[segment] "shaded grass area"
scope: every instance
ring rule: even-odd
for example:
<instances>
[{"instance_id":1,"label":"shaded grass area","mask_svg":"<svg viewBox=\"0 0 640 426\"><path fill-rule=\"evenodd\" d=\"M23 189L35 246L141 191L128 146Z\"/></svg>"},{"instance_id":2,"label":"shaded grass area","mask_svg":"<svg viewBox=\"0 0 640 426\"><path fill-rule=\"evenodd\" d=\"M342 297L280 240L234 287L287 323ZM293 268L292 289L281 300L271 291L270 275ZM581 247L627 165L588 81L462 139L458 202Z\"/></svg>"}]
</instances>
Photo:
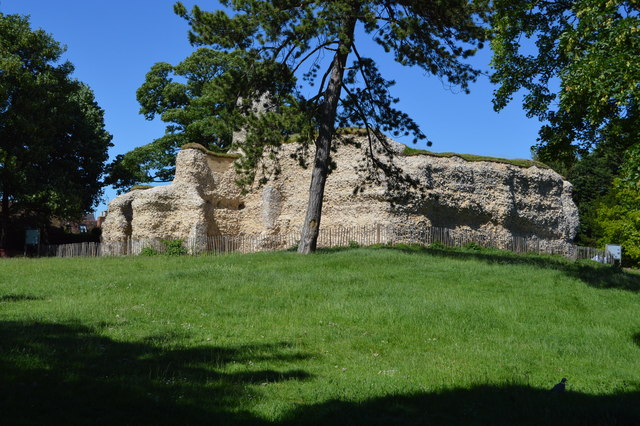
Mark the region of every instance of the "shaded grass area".
<instances>
[{"instance_id":1,"label":"shaded grass area","mask_svg":"<svg viewBox=\"0 0 640 426\"><path fill-rule=\"evenodd\" d=\"M591 263L573 263L554 257L512 255L496 251L430 249L408 246L395 248L329 250L314 256L299 256L294 253L264 253L207 258L167 257L105 259L17 259L0 263L0 411L7 424L597 424L640 424L640 332L638 275ZM568 377L568 393L555 396L548 391L562 377Z\"/></svg>"},{"instance_id":2,"label":"shaded grass area","mask_svg":"<svg viewBox=\"0 0 640 426\"><path fill-rule=\"evenodd\" d=\"M635 271L628 271L615 266L601 265L589 260L584 260L576 262L572 262L559 256L539 255L522 255L497 249L485 248L478 250L472 249L468 250L452 248L434 248L417 245L396 246L393 249L409 253L416 252L439 257L461 259L475 259L489 264L520 265L534 266L543 269L557 270L571 278L575 278L592 287L606 289L621 289L636 292L640 292L640 275Z\"/></svg>"},{"instance_id":3,"label":"shaded grass area","mask_svg":"<svg viewBox=\"0 0 640 426\"><path fill-rule=\"evenodd\" d=\"M295 410L285 424L322 424L383 425L394 424L417 425L551 425L570 424L593 425L638 425L637 403L640 397L640 392L603 396L596 396L574 392L553 396L548 391L520 385L485 386L481 385L466 389L450 389L442 392L387 396L357 403L332 400L322 404Z\"/></svg>"},{"instance_id":4,"label":"shaded grass area","mask_svg":"<svg viewBox=\"0 0 640 426\"><path fill-rule=\"evenodd\" d=\"M169 349L151 343L118 341L102 336L91 329L77 324L2 322L0 326L3 371L0 375L3 386L0 392L3 418L11 424L119 424L209 424L212 420L223 423L253 423L258 421L243 408L243 403L256 396L247 386L291 380L304 380L310 377L307 372L294 370L280 371L268 369L250 371L220 372L221 368L229 364L246 362L250 359L258 362L303 360L305 355L286 353L283 349L287 343L238 346L197 346L180 349Z\"/></svg>"}]
</instances>

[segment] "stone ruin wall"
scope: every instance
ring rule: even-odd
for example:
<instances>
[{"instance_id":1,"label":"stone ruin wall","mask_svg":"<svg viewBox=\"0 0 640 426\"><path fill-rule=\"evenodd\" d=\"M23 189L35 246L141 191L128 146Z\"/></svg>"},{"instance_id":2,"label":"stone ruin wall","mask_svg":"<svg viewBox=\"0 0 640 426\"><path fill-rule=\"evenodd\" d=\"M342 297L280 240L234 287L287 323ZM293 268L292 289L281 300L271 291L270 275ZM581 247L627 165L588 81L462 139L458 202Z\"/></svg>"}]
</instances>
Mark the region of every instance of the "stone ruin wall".
<instances>
[{"instance_id":1,"label":"stone ruin wall","mask_svg":"<svg viewBox=\"0 0 640 426\"><path fill-rule=\"evenodd\" d=\"M427 155L397 156L393 163L420 181L418 191L407 188L404 200L393 207L389 202L389 194L384 183L369 185L364 192L354 195L352 190L362 182L363 176L357 169L367 160L364 150L350 144L340 144L333 156L336 167L327 180L321 227L376 225L393 225L401 229L418 230L433 226L475 232L499 239L517 236L538 238L552 244L564 244L573 240L578 224L578 211L571 197L572 186L554 171L533 166L527 168L490 161L469 162L459 157L439 157ZM207 153L204 149L188 148L180 151L177 158L175 179L170 185L132 191L118 197L110 203L103 229L103 242L150 238L181 239L221 235L274 235L300 232L306 211L311 168L303 169L291 156L296 148L295 144L284 144L276 155L282 172L262 186L256 184L243 196L235 183L237 177L233 164L234 158ZM273 170L272 160L265 156L266 170ZM405 146L396 143L399 154ZM423 193L425 197L414 196L418 192Z\"/></svg>"}]
</instances>

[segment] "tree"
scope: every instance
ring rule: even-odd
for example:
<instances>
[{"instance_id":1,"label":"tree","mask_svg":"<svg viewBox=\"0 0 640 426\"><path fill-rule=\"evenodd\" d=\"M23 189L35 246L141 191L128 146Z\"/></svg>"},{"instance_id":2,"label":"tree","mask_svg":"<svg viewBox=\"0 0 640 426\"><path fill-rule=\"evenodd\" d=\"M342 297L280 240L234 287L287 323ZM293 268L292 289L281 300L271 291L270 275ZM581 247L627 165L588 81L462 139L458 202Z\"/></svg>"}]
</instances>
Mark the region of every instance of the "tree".
<instances>
[{"instance_id":1,"label":"tree","mask_svg":"<svg viewBox=\"0 0 640 426\"><path fill-rule=\"evenodd\" d=\"M619 174L612 178L607 190L598 197L594 197L586 211L586 220L592 231L590 235L600 246L610 243L622 244L623 256L622 262L623 266L640 267L640 162L637 157L640 153L640 142L628 149L619 168Z\"/></svg>"},{"instance_id":2,"label":"tree","mask_svg":"<svg viewBox=\"0 0 640 426\"><path fill-rule=\"evenodd\" d=\"M163 62L155 64L147 74L145 81L137 92L137 98L141 106L140 112L149 120L159 116L161 120L168 123L164 137L119 156L108 167L107 183L126 191L135 183L171 181L175 172L175 157L179 148L186 143L198 143L215 152L224 152L230 148L234 129L239 125L240 111L238 100L251 84L248 80L248 75L244 70L250 61L245 52L218 52L202 47L176 66ZM251 78L264 80L259 84L265 85L271 75L267 74L259 75L253 74ZM273 68L265 68L261 71L267 73L278 72ZM272 87L274 91L283 90Z\"/></svg>"},{"instance_id":3,"label":"tree","mask_svg":"<svg viewBox=\"0 0 640 426\"><path fill-rule=\"evenodd\" d=\"M12 218L30 216L40 225L46 224L52 216L64 219L78 219L98 202L103 186L101 180L111 136L104 128L103 110L98 106L89 87L71 78L73 67L69 62L58 63L65 49L43 30L32 30L26 16L0 14L0 191L1 203L0 226L0 248L6 248L7 232Z\"/></svg>"},{"instance_id":4,"label":"tree","mask_svg":"<svg viewBox=\"0 0 640 426\"><path fill-rule=\"evenodd\" d=\"M362 55L355 37L369 36L402 65L421 67L427 72L467 91L469 83L475 80L479 72L464 62L485 41L486 31L483 25L487 1L448 0L414 1L359 1L223 0L221 4L229 11L206 12L196 6L189 12L179 1L173 9L190 24L189 40L194 46L209 46L192 65L200 65L213 58L224 63L217 74L207 76L202 92L189 90L189 85L196 81L189 74L186 84L177 84L167 79L166 73L169 69L182 76L182 64L175 68L162 64L155 65L140 93L143 113L161 113L166 122L189 116L183 124L168 128L169 139L179 142L177 138L189 137L189 127L199 121L193 119L194 106L203 108L207 122L216 124L209 127L204 141L222 150L227 146L230 132L245 129L247 138L240 147L244 155L239 166L247 175L248 182L266 147L276 147L294 134L303 152L310 147L315 149L307 210L298 252L307 253L315 250L320 224L325 183L332 166L331 155L336 127L358 127L367 129L371 164L384 165L375 158L381 151L390 156L389 144L384 132L414 136L414 140L426 138L414 120L392 106L398 101L389 91L395 82L384 79L373 59ZM267 111L257 115L252 107L261 102L268 104ZM315 89L311 95L304 95L299 79Z\"/></svg>"},{"instance_id":5,"label":"tree","mask_svg":"<svg viewBox=\"0 0 640 426\"><path fill-rule=\"evenodd\" d=\"M614 242L623 246L623 266L636 267L640 266L640 208L640 186L631 186L625 185L617 179L608 194L600 199L593 211L598 242L603 246L608 243Z\"/></svg>"},{"instance_id":6,"label":"tree","mask_svg":"<svg viewBox=\"0 0 640 426\"><path fill-rule=\"evenodd\" d=\"M574 185L574 199L579 207L581 219L580 240L587 245L602 241L603 220L612 221L613 214L625 211L629 205L622 202L621 194L630 195L629 191L618 190L614 182L621 177L622 166L637 173L626 173L627 179L639 176L640 156L632 155L640 137L640 63L636 60L640 47L640 5L636 1L569 0L512 2L505 0L496 0L493 21L494 74L492 78L499 86L495 93L494 106L498 110L507 105L518 91L524 91L523 106L529 116L543 121L535 151L536 157L562 172Z\"/></svg>"},{"instance_id":7,"label":"tree","mask_svg":"<svg viewBox=\"0 0 640 426\"><path fill-rule=\"evenodd\" d=\"M492 46L494 51L493 66L496 70L491 79L500 86L495 92L494 105L497 110L504 108L518 91L524 90L523 106L529 116L538 118L545 123L541 129L536 150L541 161L560 162L569 167L598 146L620 157L639 138L640 64L636 57L640 49L640 7L637 1L569 0L542 1L534 0L514 2L506 0L495 0L492 21L493 33Z\"/></svg>"}]
</instances>

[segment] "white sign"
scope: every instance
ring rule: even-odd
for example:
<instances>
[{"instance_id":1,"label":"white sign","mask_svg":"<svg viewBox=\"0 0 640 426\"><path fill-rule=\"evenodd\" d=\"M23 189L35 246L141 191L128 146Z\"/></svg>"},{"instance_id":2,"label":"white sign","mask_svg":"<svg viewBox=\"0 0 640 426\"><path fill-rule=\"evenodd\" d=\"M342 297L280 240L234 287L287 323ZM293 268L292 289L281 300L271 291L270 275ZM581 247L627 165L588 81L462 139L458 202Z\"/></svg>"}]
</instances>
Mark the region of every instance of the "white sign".
<instances>
[{"instance_id":1,"label":"white sign","mask_svg":"<svg viewBox=\"0 0 640 426\"><path fill-rule=\"evenodd\" d=\"M607 252L616 260L621 260L621 246L619 245L608 244L607 246L606 244L606 252Z\"/></svg>"}]
</instances>

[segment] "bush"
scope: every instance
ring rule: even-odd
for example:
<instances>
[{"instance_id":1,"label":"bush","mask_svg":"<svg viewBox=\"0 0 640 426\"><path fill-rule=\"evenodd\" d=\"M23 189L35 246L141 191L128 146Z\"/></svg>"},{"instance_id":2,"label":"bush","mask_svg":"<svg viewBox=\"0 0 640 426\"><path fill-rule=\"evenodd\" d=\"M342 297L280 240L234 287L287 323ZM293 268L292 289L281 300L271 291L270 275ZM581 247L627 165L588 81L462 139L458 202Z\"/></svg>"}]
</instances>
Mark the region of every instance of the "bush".
<instances>
[{"instance_id":1,"label":"bush","mask_svg":"<svg viewBox=\"0 0 640 426\"><path fill-rule=\"evenodd\" d=\"M187 254L187 249L183 245L183 240L164 240L162 241L165 247L165 254L169 256L179 256Z\"/></svg>"},{"instance_id":2,"label":"bush","mask_svg":"<svg viewBox=\"0 0 640 426\"><path fill-rule=\"evenodd\" d=\"M158 252L154 249L150 247L146 247L142 249L139 254L141 256L154 256L158 255Z\"/></svg>"},{"instance_id":3,"label":"bush","mask_svg":"<svg viewBox=\"0 0 640 426\"><path fill-rule=\"evenodd\" d=\"M429 246L430 249L434 249L441 250L446 248L446 246L440 242L438 241L432 242Z\"/></svg>"},{"instance_id":4,"label":"bush","mask_svg":"<svg viewBox=\"0 0 640 426\"><path fill-rule=\"evenodd\" d=\"M470 242L465 245L464 244L464 249L476 251L480 251L484 249L484 247L474 242Z\"/></svg>"},{"instance_id":5,"label":"bush","mask_svg":"<svg viewBox=\"0 0 640 426\"><path fill-rule=\"evenodd\" d=\"M360 244L358 242L351 240L350 242L349 240L348 247L351 248L360 248Z\"/></svg>"}]
</instances>

